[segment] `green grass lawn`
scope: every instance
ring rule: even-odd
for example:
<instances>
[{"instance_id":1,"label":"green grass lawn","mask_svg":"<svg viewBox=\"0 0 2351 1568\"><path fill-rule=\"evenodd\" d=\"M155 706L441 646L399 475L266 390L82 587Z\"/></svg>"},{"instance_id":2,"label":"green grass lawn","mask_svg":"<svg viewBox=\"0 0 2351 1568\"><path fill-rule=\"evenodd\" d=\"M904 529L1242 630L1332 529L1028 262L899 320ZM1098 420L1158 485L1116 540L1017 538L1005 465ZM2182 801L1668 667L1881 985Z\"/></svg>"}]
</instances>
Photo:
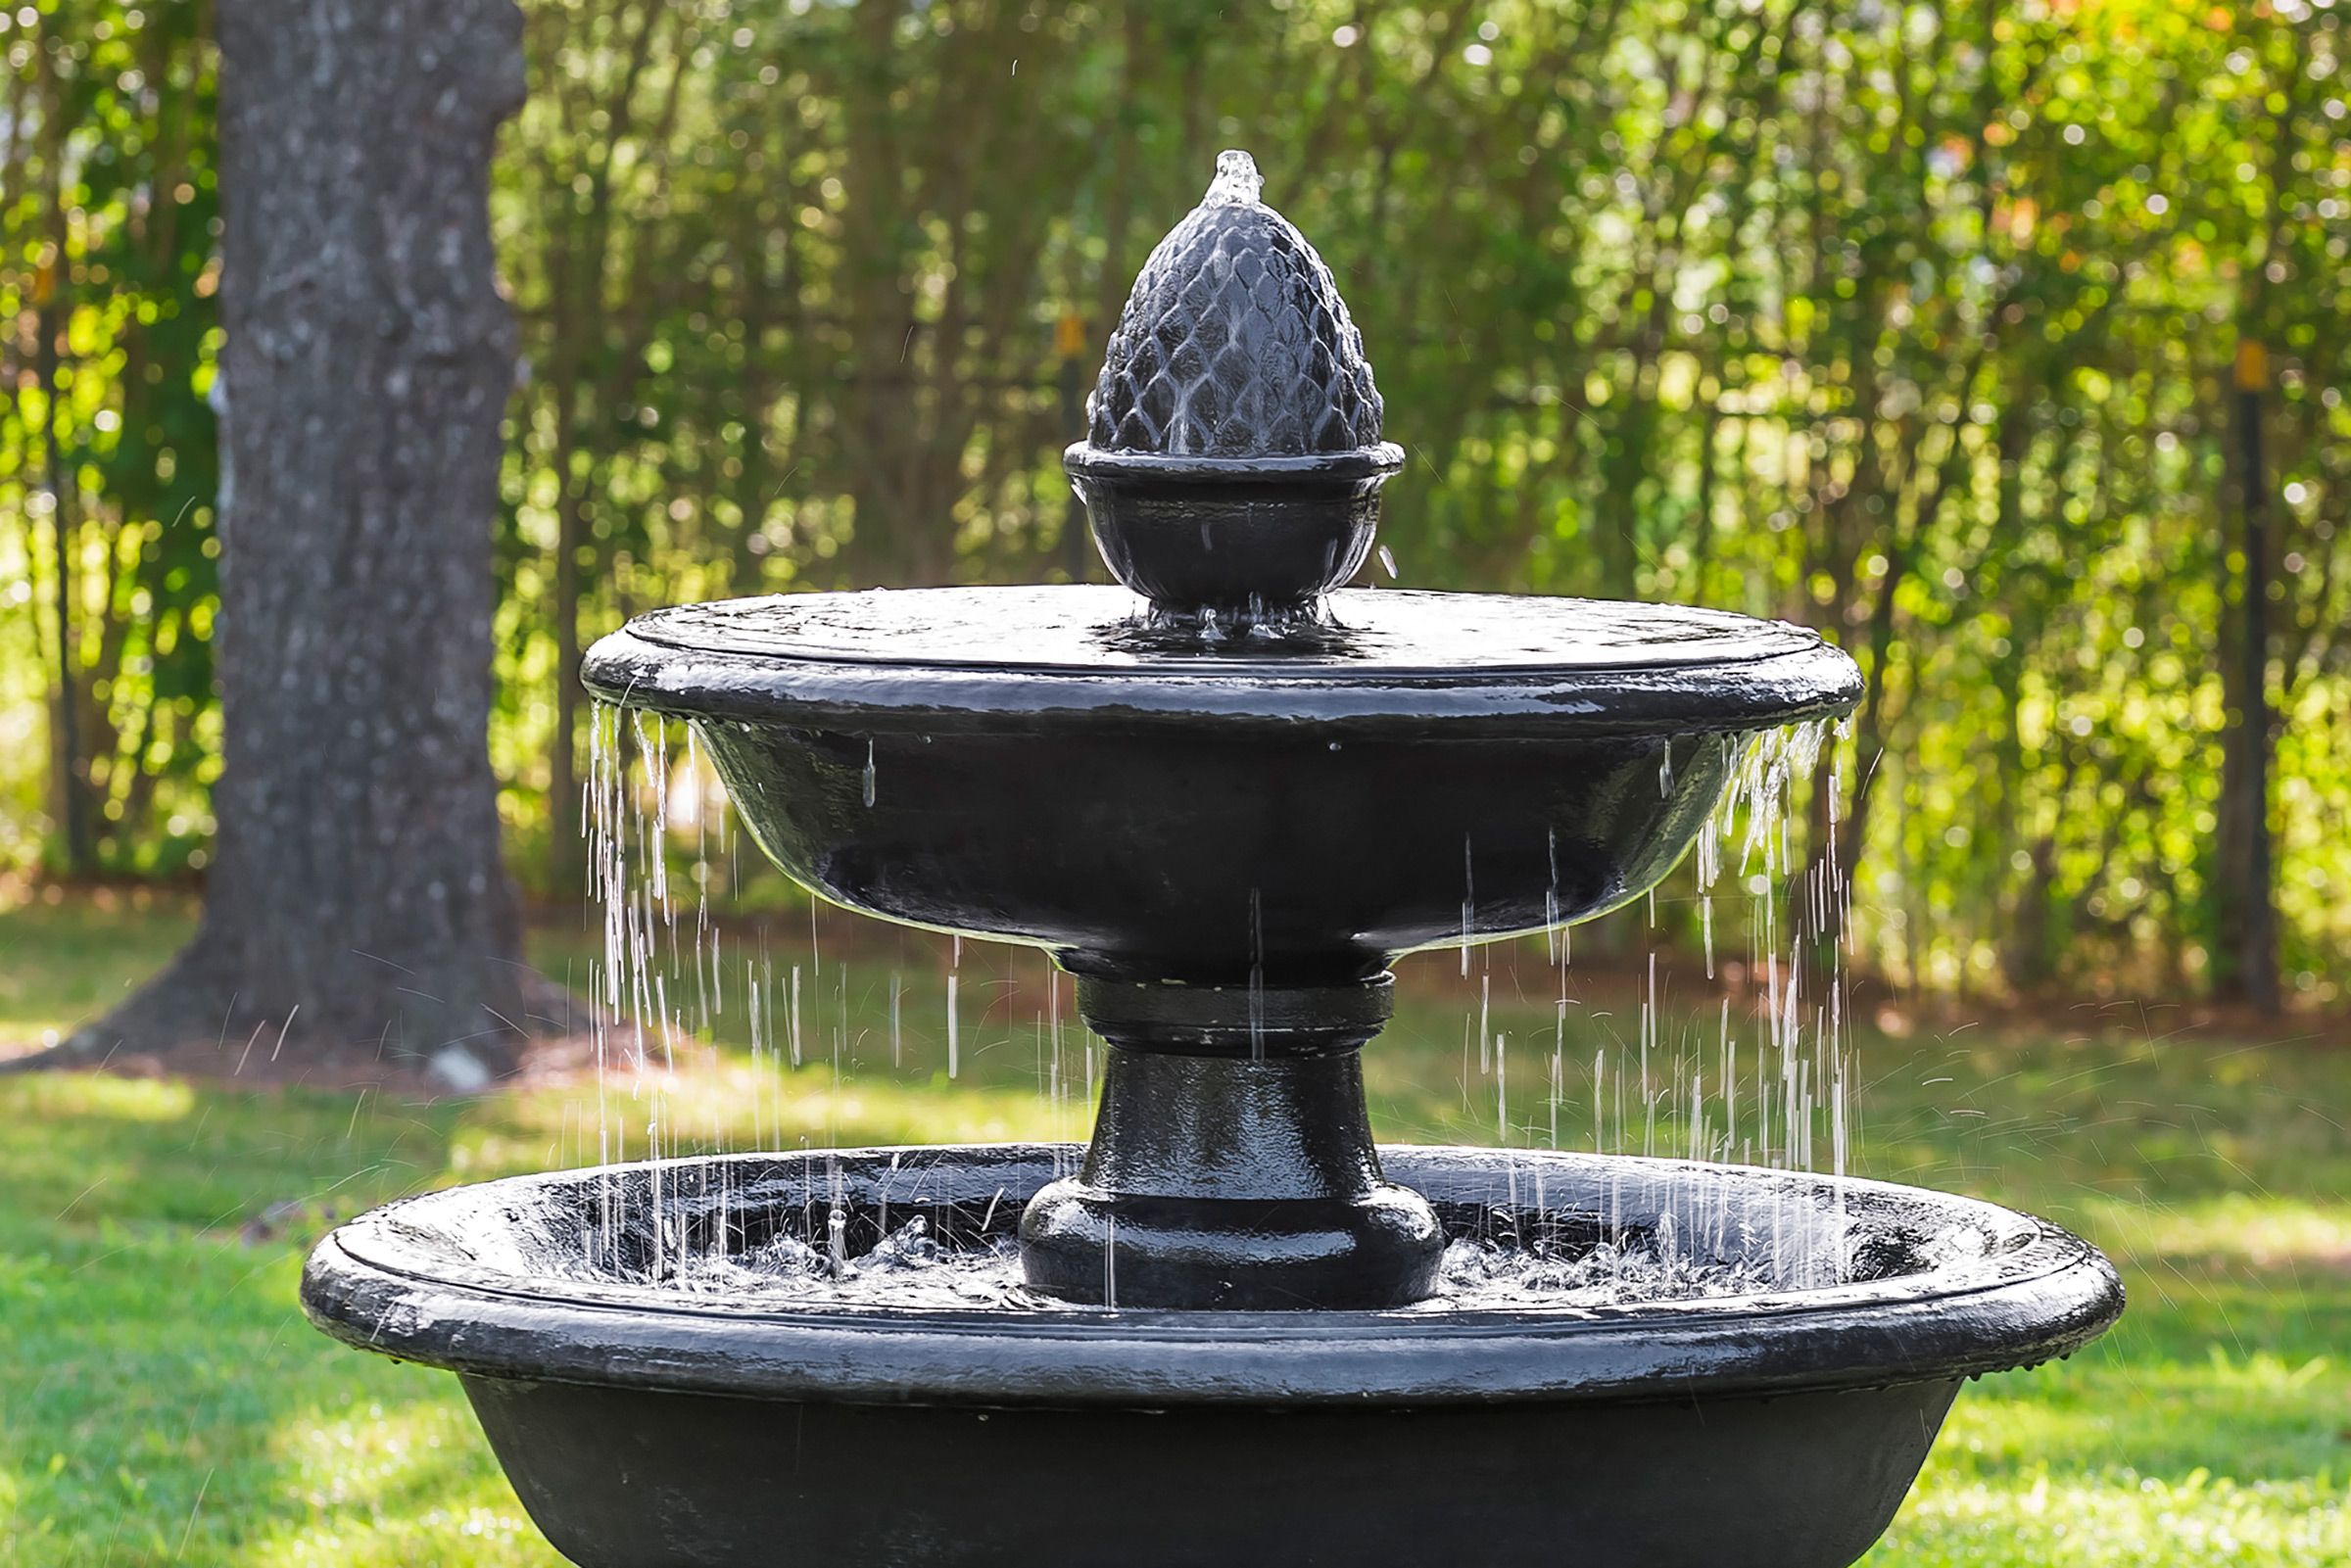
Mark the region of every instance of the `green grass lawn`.
<instances>
[{"instance_id":1,"label":"green grass lawn","mask_svg":"<svg viewBox=\"0 0 2351 1568\"><path fill-rule=\"evenodd\" d=\"M294 1304L302 1255L331 1217L416 1189L592 1157L598 1112L594 1086L541 1087L465 1104L53 1073L0 1079L0 1562L18 1568L152 1563L466 1568L553 1562L500 1475L451 1377L341 1350L309 1328ZM2339 1040L2252 1047L2127 1033L1996 1040L1973 1029L1857 1042L1862 1172L1959 1188L2052 1215L2104 1245L2126 1271L2133 1305L2121 1327L2075 1360L1970 1388L1873 1568L2351 1563L2351 1046ZM1073 1054L1059 1103L1039 1093L1038 959L966 952L960 1078L944 1076L942 979L929 948L885 941L829 964L810 993L807 1067L783 1073L735 1054L674 1085L671 1119L699 1141L875 1142L1083 1133L1082 1069ZM0 1043L72 1026L168 951L187 924L180 907L102 910L72 903L0 913ZM1464 997L1446 963L1414 971L1397 1023L1368 1055L1376 1118L1389 1138L1492 1141L1498 1113L1490 1082L1463 1072ZM1553 1014L1498 980L1491 1026L1523 1039L1526 1080L1540 1085ZM1597 1038L1631 1023L1596 995L1574 1011L1568 1058L1588 1063ZM538 939L543 966L585 975L586 938L569 931ZM1509 1107L1513 1139L1549 1137L1539 1087ZM906 977L897 1069L889 1068L888 975ZM1572 1074L1561 1142L1592 1142ZM642 1115L618 1088L607 1099L616 1121Z\"/></svg>"}]
</instances>

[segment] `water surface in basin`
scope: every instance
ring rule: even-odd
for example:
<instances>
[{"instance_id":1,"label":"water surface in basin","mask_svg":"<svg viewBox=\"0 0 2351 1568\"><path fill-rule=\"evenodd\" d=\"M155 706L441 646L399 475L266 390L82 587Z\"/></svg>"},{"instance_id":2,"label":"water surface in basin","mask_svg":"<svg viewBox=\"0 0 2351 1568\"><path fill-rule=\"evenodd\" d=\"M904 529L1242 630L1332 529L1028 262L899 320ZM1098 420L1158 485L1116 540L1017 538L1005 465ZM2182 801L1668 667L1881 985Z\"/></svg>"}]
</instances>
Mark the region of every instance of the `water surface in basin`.
<instances>
[{"instance_id":1,"label":"water surface in basin","mask_svg":"<svg viewBox=\"0 0 2351 1568\"><path fill-rule=\"evenodd\" d=\"M1218 630L1155 619L1144 599L1104 585L1042 588L984 587L773 595L671 606L637 617L630 629L647 641L691 651L746 656L950 667L1006 664L1052 670L1160 669L1186 674L1218 672L1270 660L1340 674L1352 665L1384 672L1534 669L1568 671L1734 664L1811 649L1819 640L1801 628L1701 607L1532 595L1361 590L1333 594L1311 618L1277 628Z\"/></svg>"},{"instance_id":2,"label":"water surface in basin","mask_svg":"<svg viewBox=\"0 0 2351 1568\"><path fill-rule=\"evenodd\" d=\"M884 1164L877 1156L792 1156L740 1187L731 1173L714 1182L648 1167L590 1175L567 1197L478 1210L464 1228L470 1261L491 1263L504 1288L558 1297L686 1305L716 1311L856 1307L1015 1313L1088 1311L1025 1286L1014 1226L1030 1186L1018 1181L954 1197L932 1185L940 1171ZM1721 1166L1628 1162L1597 1173L1579 1157L1532 1157L1504 1181L1523 1196L1498 1203L1440 1196L1436 1208L1448 1238L1437 1294L1401 1310L1419 1315L1537 1309L1629 1309L1656 1304L1776 1297L1920 1274L2013 1244L1963 1213L1932 1217L1873 1195L1850 1207L1843 1184ZM1546 1177L1573 1189L1560 1201L1526 1203ZM418 1229L443 1251L454 1233L447 1218ZM648 1205L646 1189L658 1179L672 1188L668 1205ZM797 1169L778 1187L776 1170Z\"/></svg>"},{"instance_id":3,"label":"water surface in basin","mask_svg":"<svg viewBox=\"0 0 2351 1568\"><path fill-rule=\"evenodd\" d=\"M1002 1234L959 1245L939 1242L922 1216L915 1216L862 1257L850 1259L788 1234L750 1252L689 1256L650 1287L749 1308L802 1305L856 1306L926 1309L1080 1310L1024 1285L1017 1240ZM1610 1307L1657 1302L1733 1298L1788 1288L1788 1267L1760 1249L1722 1259L1698 1256L1677 1246L1669 1223L1664 1234L1630 1235L1590 1246L1540 1238L1523 1245L1457 1238L1447 1246L1437 1294L1409 1309L1416 1312L1488 1311L1529 1306ZM1824 1227L1818 1243L1833 1248L1837 1240Z\"/></svg>"}]
</instances>

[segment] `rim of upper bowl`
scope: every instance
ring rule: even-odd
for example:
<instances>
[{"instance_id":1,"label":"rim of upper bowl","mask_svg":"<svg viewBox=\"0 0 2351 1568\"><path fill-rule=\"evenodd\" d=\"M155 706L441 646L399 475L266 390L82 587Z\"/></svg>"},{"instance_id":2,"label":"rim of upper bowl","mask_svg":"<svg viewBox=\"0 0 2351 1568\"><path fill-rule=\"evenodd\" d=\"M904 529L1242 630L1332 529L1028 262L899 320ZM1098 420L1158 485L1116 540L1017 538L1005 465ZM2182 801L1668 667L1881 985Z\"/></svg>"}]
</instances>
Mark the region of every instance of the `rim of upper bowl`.
<instances>
[{"instance_id":1,"label":"rim of upper bowl","mask_svg":"<svg viewBox=\"0 0 2351 1568\"><path fill-rule=\"evenodd\" d=\"M1855 661L1809 629L1727 612L1530 595L1426 594L1408 590L1343 590L1329 596L1337 633L1292 644L1236 636L1218 645L1173 650L1134 639L1144 601L1115 586L1061 585L776 595L669 607L638 616L588 650L582 680L593 692L612 702L702 719L945 733L1103 724L1126 727L1213 720L1244 730L1317 724L1337 735L1405 738L1421 733L1551 736L1751 730L1851 711L1864 689ZM1614 616L1614 633L1654 620L1659 640L1544 651L1543 622L1589 631ZM845 623L802 638L793 628L829 615ZM1521 622L1517 647L1490 627ZM1377 623L1402 615L1406 635L1391 637Z\"/></svg>"}]
</instances>

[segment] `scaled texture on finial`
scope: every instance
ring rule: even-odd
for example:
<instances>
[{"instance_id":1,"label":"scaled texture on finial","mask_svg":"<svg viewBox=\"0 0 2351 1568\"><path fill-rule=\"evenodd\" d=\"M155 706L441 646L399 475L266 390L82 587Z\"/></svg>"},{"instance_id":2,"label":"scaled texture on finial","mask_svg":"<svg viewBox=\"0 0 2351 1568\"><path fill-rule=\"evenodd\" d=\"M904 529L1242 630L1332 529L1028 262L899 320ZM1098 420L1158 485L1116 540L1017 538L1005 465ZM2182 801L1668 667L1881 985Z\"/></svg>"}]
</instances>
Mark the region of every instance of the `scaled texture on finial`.
<instances>
[{"instance_id":1,"label":"scaled texture on finial","mask_svg":"<svg viewBox=\"0 0 2351 1568\"><path fill-rule=\"evenodd\" d=\"M1302 456L1374 449L1380 442L1382 405L1359 332L1322 259L1290 222L1261 201L1262 177L1248 152L1227 150L1200 205L1164 238L1143 265L1114 335L1089 408L1089 443L1096 451L1210 457Z\"/></svg>"}]
</instances>

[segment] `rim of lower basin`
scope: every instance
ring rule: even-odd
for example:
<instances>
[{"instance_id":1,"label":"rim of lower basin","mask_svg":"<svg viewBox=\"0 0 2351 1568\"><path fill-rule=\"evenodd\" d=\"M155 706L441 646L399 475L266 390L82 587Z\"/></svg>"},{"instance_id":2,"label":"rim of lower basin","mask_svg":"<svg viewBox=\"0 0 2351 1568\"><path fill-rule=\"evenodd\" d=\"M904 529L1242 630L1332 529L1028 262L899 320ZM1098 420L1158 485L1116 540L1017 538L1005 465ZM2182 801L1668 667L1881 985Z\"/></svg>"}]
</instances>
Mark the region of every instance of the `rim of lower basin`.
<instances>
[{"instance_id":1,"label":"rim of lower basin","mask_svg":"<svg viewBox=\"0 0 2351 1568\"><path fill-rule=\"evenodd\" d=\"M602 1177L726 1173L783 1166L898 1172L919 1159L1002 1187L1006 1203L1019 1202L1077 1158L1076 1145L963 1145L706 1157L489 1181L402 1201L339 1227L314 1250L303 1278L303 1307L318 1327L353 1346L469 1374L819 1402L1005 1404L1425 1404L1648 1400L1756 1395L1941 1380L2019 1367L2071 1354L2110 1326L2124 1305L2119 1276L2095 1248L2056 1226L1981 1201L1852 1178L1843 1184L1854 1211L1990 1227L1999 1244L1987 1254L1894 1277L1765 1295L1598 1307L1201 1312L1073 1307L1032 1314L814 1305L732 1309L704 1300L658 1301L650 1288L531 1278L429 1251L440 1227L520 1212ZM1639 1179L1654 1194L1710 1181L1754 1194L1819 1195L1829 1179L1748 1167L1543 1152L1405 1147L1382 1150L1390 1176L1443 1201L1510 1177Z\"/></svg>"}]
</instances>

